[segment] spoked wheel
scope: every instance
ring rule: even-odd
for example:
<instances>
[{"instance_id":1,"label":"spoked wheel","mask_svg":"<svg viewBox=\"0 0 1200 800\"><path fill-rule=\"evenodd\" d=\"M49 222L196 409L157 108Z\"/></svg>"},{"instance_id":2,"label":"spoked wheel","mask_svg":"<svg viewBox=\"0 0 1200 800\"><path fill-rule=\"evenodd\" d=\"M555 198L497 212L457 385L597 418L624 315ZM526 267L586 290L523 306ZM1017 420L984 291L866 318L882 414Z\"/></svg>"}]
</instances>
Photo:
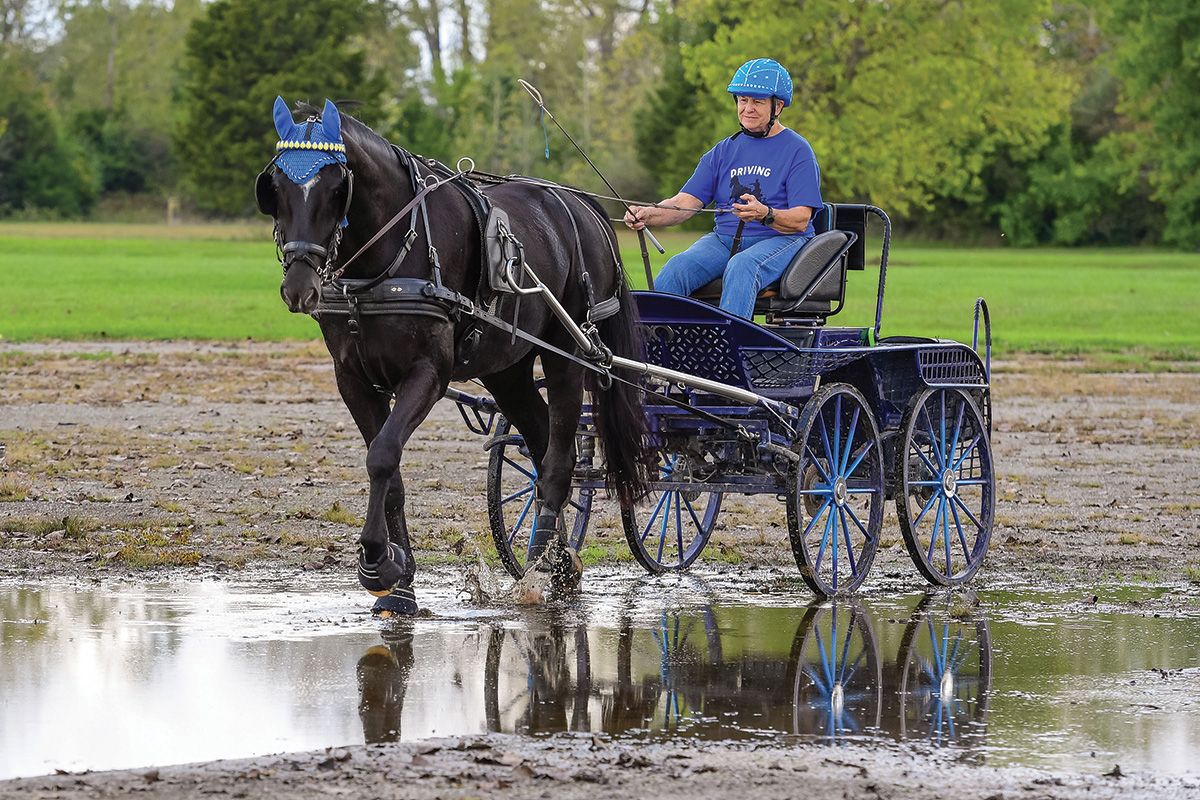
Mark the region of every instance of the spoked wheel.
<instances>
[{"instance_id":1,"label":"spoked wheel","mask_svg":"<svg viewBox=\"0 0 1200 800\"><path fill-rule=\"evenodd\" d=\"M660 488L651 491L631 509L622 509L621 516L626 539L635 558L651 574L687 569L702 552L715 526L722 500L722 493L703 490L703 484L692 475L691 462L686 456L664 450L660 452L657 483Z\"/></svg>"},{"instance_id":2,"label":"spoked wheel","mask_svg":"<svg viewBox=\"0 0 1200 800\"><path fill-rule=\"evenodd\" d=\"M879 726L882 713L882 661L870 617L864 608L853 599L811 606L796 632L791 658L793 679L793 733L818 738L831 744Z\"/></svg>"},{"instance_id":3,"label":"spoked wheel","mask_svg":"<svg viewBox=\"0 0 1200 800\"><path fill-rule=\"evenodd\" d=\"M878 546L884 510L884 476L882 447L876 422L863 396L849 384L831 384L819 390L806 405L800 421L799 459L788 482L787 519L792 548L803 579L813 591L826 597L851 592L865 580Z\"/></svg>"},{"instance_id":4,"label":"spoked wheel","mask_svg":"<svg viewBox=\"0 0 1200 800\"><path fill-rule=\"evenodd\" d=\"M976 607L974 596L952 596L943 603L928 595L918 606L903 635L897 661L901 674L900 694L902 737L926 739L937 745L981 738L986 720L991 679L992 652L988 622L984 613Z\"/></svg>"},{"instance_id":5,"label":"spoked wheel","mask_svg":"<svg viewBox=\"0 0 1200 800\"><path fill-rule=\"evenodd\" d=\"M898 479L897 510L905 544L918 570L933 585L963 584L975 574L989 545L994 513L994 475L988 432L980 412L970 395L956 388L935 388L924 391L911 404L902 423L903 440L897 451L895 474Z\"/></svg>"},{"instance_id":6,"label":"spoked wheel","mask_svg":"<svg viewBox=\"0 0 1200 800\"><path fill-rule=\"evenodd\" d=\"M497 441L490 450L487 480L487 502L491 532L501 561L512 576L519 579L524 575L529 543L536 523L535 485L537 475L535 466L521 436L513 431L505 419L499 423ZM595 488L574 488L562 511L569 547L580 550L588 526ZM594 459L594 438L583 434L579 438L579 458L577 470L590 468Z\"/></svg>"}]
</instances>

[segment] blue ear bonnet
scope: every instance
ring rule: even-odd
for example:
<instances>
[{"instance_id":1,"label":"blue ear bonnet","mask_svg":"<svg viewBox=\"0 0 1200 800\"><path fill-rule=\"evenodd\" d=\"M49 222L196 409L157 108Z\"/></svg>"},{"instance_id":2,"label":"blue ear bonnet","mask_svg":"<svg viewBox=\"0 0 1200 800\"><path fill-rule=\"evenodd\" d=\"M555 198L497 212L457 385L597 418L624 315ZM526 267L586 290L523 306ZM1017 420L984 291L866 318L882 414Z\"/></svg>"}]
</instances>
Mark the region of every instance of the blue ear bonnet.
<instances>
[{"instance_id":1,"label":"blue ear bonnet","mask_svg":"<svg viewBox=\"0 0 1200 800\"><path fill-rule=\"evenodd\" d=\"M334 104L327 99L320 119L312 117L297 126L284 100L278 96L273 111L275 124L280 140L276 146L277 154L275 162L294 183L305 184L324 166L336 163L346 164L345 146L342 139L340 116Z\"/></svg>"}]
</instances>

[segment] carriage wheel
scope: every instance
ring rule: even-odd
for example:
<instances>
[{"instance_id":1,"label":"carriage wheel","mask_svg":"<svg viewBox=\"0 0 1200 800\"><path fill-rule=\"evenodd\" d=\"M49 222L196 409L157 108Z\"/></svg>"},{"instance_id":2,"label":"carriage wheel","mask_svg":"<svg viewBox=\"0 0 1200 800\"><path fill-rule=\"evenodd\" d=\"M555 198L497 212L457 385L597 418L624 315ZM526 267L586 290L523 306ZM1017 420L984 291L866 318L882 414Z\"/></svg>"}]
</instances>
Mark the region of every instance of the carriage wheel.
<instances>
[{"instance_id":1,"label":"carriage wheel","mask_svg":"<svg viewBox=\"0 0 1200 800\"><path fill-rule=\"evenodd\" d=\"M803 579L814 592L828 596L854 591L866 578L877 548L882 525L884 502L884 476L882 446L876 422L863 396L849 384L831 384L820 389L804 407L798 441L799 461L793 468L787 492L787 519L792 548Z\"/></svg>"},{"instance_id":2,"label":"carriage wheel","mask_svg":"<svg viewBox=\"0 0 1200 800\"><path fill-rule=\"evenodd\" d=\"M994 475L987 428L977 406L968 393L952 388L925 389L911 404L902 423L903 443L897 450L895 473L898 479L897 510L905 544L918 570L933 585L953 585L968 581L978 569L990 542L994 511Z\"/></svg>"},{"instance_id":3,"label":"carriage wheel","mask_svg":"<svg viewBox=\"0 0 1200 800\"><path fill-rule=\"evenodd\" d=\"M705 546L715 526L722 500L722 493L703 491L703 483L697 482L695 490L674 488L650 491L631 509L622 509L621 517L626 539L635 558L648 572L654 574L685 569L693 563ZM662 451L659 456L659 482L693 482L689 459L683 455Z\"/></svg>"},{"instance_id":4,"label":"carriage wheel","mask_svg":"<svg viewBox=\"0 0 1200 800\"><path fill-rule=\"evenodd\" d=\"M901 735L905 738L922 738L939 745L981 737L986 720L991 679L992 651L988 621L982 612L974 609L975 597L952 596L939 605L932 596L926 596L918 606L902 637L897 663L901 671L900 700Z\"/></svg>"},{"instance_id":5,"label":"carriage wheel","mask_svg":"<svg viewBox=\"0 0 1200 800\"><path fill-rule=\"evenodd\" d=\"M831 744L879 726L882 713L882 664L878 645L869 614L856 600L844 600L811 606L796 631L791 658L793 696L793 734L817 737Z\"/></svg>"},{"instance_id":6,"label":"carriage wheel","mask_svg":"<svg viewBox=\"0 0 1200 800\"><path fill-rule=\"evenodd\" d=\"M506 569L514 578L519 579L524 575L529 543L536 523L535 483L537 476L535 467L520 435L505 436L511 431L508 421L499 422L498 433L502 438L490 450L487 480L487 502L491 532L499 556ZM569 546L576 550L581 548L586 532L595 491L591 488L575 488L562 512ZM577 468L591 467L591 437L582 436L583 444Z\"/></svg>"}]
</instances>

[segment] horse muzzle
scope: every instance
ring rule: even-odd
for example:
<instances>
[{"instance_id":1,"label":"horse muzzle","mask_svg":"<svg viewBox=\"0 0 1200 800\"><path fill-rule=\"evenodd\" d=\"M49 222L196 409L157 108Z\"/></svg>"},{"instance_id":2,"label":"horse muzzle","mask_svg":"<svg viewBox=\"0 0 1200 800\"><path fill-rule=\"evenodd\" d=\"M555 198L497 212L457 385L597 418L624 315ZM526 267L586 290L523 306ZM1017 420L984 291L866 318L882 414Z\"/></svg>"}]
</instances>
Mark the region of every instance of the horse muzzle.
<instances>
[{"instance_id":1,"label":"horse muzzle","mask_svg":"<svg viewBox=\"0 0 1200 800\"><path fill-rule=\"evenodd\" d=\"M311 314L316 311L320 297L320 284L314 273L310 273L313 279L306 281L299 278L299 271L294 271L285 277L280 289L281 296L290 311L294 313ZM296 280L290 279L293 275L297 276Z\"/></svg>"},{"instance_id":2,"label":"horse muzzle","mask_svg":"<svg viewBox=\"0 0 1200 800\"><path fill-rule=\"evenodd\" d=\"M282 249L282 260L284 276L280 291L282 298L292 313L312 314L316 309L320 298L320 289L325 275L328 271L327 261L328 255L327 248L308 242L294 241L286 243ZM297 266L302 266L307 269L292 269Z\"/></svg>"}]
</instances>

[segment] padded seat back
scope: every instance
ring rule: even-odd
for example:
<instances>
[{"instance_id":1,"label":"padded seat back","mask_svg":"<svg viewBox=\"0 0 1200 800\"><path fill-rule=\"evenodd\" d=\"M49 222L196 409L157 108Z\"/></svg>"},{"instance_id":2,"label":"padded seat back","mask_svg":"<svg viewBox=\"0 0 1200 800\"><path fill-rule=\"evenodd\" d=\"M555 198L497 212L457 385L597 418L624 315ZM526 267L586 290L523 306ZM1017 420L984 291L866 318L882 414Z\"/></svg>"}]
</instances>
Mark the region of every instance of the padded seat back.
<instances>
[{"instance_id":1,"label":"padded seat back","mask_svg":"<svg viewBox=\"0 0 1200 800\"><path fill-rule=\"evenodd\" d=\"M820 232L801 247L778 281L767 286L756 298L754 313L782 317L821 320L840 311L844 301L847 265L847 253L858 238L855 233L833 229ZM721 294L722 280L718 278L694 292L692 296L705 301L718 302ZM814 220L814 228L821 229L818 220L832 218L831 207L827 205Z\"/></svg>"}]
</instances>

